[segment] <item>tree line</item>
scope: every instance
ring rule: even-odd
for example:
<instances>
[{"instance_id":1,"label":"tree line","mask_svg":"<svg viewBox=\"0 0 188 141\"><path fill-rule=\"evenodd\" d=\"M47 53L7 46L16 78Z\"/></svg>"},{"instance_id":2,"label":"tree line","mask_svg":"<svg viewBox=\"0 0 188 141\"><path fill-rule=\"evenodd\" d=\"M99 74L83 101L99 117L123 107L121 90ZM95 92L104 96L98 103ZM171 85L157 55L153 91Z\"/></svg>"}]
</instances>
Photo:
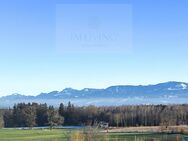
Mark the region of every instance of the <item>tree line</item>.
<instances>
[{"instance_id":1,"label":"tree line","mask_svg":"<svg viewBox=\"0 0 188 141\"><path fill-rule=\"evenodd\" d=\"M47 106L47 104L27 103L29 104L22 103L21 103L14 105L15 106L11 109L5 110L4 113L3 117L4 121L4 127L25 127L44 126L48 126L53 127L51 126L59 125L63 124L64 120L64 118L63 117L59 115L58 111L52 106Z\"/></svg>"},{"instance_id":2,"label":"tree line","mask_svg":"<svg viewBox=\"0 0 188 141\"><path fill-rule=\"evenodd\" d=\"M149 105L127 106L111 106L105 107L87 106L81 107L75 106L69 102L68 105L60 104L59 108L55 108L46 104L28 103L29 104L21 103L17 104L12 108L4 110L0 110L0 127L2 124L6 127L29 127L48 126L52 127L58 125L95 125L101 121L109 123L110 126L124 127L137 126L160 126L181 125L188 125L188 105Z\"/></svg>"}]
</instances>

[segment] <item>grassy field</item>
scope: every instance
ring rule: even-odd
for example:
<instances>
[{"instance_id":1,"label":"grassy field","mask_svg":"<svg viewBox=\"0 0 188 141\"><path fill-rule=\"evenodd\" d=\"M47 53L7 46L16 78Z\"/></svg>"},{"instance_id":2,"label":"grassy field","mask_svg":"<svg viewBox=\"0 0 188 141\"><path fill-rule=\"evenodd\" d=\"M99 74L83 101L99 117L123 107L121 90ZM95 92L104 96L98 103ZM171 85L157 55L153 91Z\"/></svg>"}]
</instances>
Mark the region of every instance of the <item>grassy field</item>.
<instances>
[{"instance_id":1,"label":"grassy field","mask_svg":"<svg viewBox=\"0 0 188 141\"><path fill-rule=\"evenodd\" d=\"M0 132L0 141L67 141L68 139L69 131L65 130L60 130L56 129L52 130L22 130L6 129L1 129Z\"/></svg>"},{"instance_id":2,"label":"grassy field","mask_svg":"<svg viewBox=\"0 0 188 141\"><path fill-rule=\"evenodd\" d=\"M178 135L172 134L173 135L161 134L145 134L123 133L96 133L98 134L87 132L85 135L84 131L72 130L56 129L50 130L46 129L40 130L28 130L8 129L0 129L0 141L151 141L149 140L154 141L152 140L159 141L181 141L183 136L182 135Z\"/></svg>"}]
</instances>

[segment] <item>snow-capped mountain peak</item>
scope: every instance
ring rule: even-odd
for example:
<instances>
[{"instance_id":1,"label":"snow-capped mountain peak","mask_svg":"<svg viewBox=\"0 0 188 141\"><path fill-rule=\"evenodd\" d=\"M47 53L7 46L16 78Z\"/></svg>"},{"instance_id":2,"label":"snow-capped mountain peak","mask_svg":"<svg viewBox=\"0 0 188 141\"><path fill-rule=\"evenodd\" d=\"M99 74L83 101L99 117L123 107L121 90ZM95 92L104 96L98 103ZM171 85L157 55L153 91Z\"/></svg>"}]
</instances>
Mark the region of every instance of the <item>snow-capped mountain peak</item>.
<instances>
[{"instance_id":1,"label":"snow-capped mountain peak","mask_svg":"<svg viewBox=\"0 0 188 141\"><path fill-rule=\"evenodd\" d=\"M181 84L180 84L183 90L187 89L187 85L183 83Z\"/></svg>"}]
</instances>

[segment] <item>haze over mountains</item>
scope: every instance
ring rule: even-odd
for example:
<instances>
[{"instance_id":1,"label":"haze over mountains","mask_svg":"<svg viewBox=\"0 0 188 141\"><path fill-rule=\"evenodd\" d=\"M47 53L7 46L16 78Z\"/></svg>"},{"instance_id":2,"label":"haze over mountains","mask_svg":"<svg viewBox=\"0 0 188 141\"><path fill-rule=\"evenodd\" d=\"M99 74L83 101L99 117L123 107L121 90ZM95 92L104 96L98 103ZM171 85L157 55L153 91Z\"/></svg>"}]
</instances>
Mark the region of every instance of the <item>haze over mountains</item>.
<instances>
[{"instance_id":1,"label":"haze over mountains","mask_svg":"<svg viewBox=\"0 0 188 141\"><path fill-rule=\"evenodd\" d=\"M123 85L113 86L103 89L97 89L85 88L81 90L71 89L73 88L67 88L62 91L53 91L49 93L42 93L36 96L27 96L19 94L14 94L7 96L1 97L0 100L0 107L7 107L12 106L16 103L21 102L33 102L46 103L51 105L58 106L60 102L66 103L70 101L75 104L80 106L85 105L94 105L99 106L104 105L125 105L148 104L177 104L188 103L188 83L180 82L165 82L167 83L162 83L154 85L145 85L147 86L141 85L137 86L129 85Z\"/></svg>"}]
</instances>

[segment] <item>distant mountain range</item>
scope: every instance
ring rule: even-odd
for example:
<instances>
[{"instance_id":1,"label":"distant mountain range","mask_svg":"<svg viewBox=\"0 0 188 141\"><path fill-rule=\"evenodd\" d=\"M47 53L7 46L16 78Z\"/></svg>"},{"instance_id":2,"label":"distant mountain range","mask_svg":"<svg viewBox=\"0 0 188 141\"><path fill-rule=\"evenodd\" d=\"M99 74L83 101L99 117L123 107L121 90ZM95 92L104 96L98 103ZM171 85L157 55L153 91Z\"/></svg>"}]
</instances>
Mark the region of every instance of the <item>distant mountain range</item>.
<instances>
[{"instance_id":1,"label":"distant mountain range","mask_svg":"<svg viewBox=\"0 0 188 141\"><path fill-rule=\"evenodd\" d=\"M154 85L144 85L146 86L140 85L136 86L130 85L124 85L112 86L105 89L99 89L85 88L81 90L71 89L73 88L67 88L62 91L53 91L49 93L42 93L36 96L27 96L19 94L14 94L7 96L1 97L0 100L0 106L3 107L7 107L11 106L16 103L21 102L33 102L46 103L52 105L57 106L62 102L66 103L69 101L77 105L98 105L96 106L103 105L122 105L149 104L177 104L188 103L188 83L180 82L165 82L167 83L162 83Z\"/></svg>"}]
</instances>

